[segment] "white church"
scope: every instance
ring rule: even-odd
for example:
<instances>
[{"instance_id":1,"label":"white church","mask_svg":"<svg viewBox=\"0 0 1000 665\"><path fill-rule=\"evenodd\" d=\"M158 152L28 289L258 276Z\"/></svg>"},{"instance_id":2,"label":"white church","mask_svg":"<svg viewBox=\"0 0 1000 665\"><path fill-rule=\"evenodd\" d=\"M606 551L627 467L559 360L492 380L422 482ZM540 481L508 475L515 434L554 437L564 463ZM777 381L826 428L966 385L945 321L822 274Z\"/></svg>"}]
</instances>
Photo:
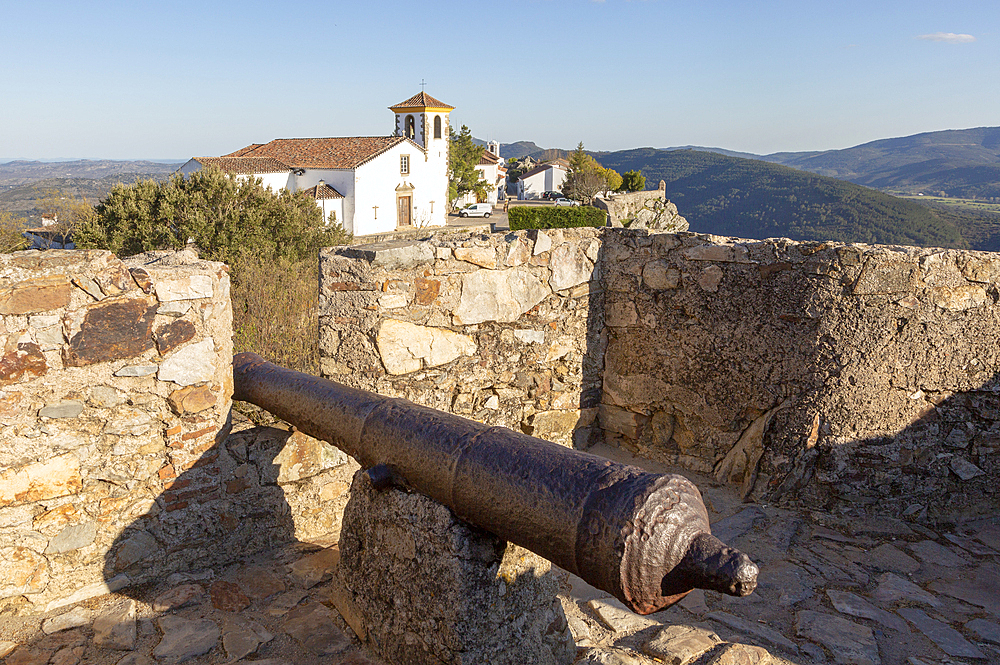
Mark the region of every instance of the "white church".
<instances>
[{"instance_id":1,"label":"white church","mask_svg":"<svg viewBox=\"0 0 1000 665\"><path fill-rule=\"evenodd\" d=\"M355 235L366 235L410 228L445 225L448 195L449 114L454 108L422 92L389 108L395 115L394 132L391 136L276 139L264 144L253 144L224 156L192 158L178 170L185 175L211 164L231 174L256 177L273 190L307 191L323 210L325 220L334 219Z\"/></svg>"}]
</instances>

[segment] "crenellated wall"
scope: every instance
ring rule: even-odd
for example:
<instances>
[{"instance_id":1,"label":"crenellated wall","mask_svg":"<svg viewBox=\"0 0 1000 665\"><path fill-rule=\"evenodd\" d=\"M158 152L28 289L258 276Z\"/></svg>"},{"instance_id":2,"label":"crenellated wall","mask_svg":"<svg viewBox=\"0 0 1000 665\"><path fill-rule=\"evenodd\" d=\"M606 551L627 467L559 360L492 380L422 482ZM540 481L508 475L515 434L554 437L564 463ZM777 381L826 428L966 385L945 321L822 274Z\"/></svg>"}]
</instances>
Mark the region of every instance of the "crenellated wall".
<instances>
[{"instance_id":1,"label":"crenellated wall","mask_svg":"<svg viewBox=\"0 0 1000 665\"><path fill-rule=\"evenodd\" d=\"M467 233L326 250L321 253L320 336L323 374L336 380L581 448L601 439L649 457L742 485L746 497L859 515L887 513L918 521L950 521L999 510L1000 439L1000 255L949 250L742 239L630 229L570 229L499 234ZM231 309L226 266L198 260L191 252L147 254L123 262L107 252L50 250L0 255L0 601L19 599L42 611L178 571L214 566L277 544L337 534L355 463L332 447L293 431L231 423Z\"/></svg>"}]
</instances>

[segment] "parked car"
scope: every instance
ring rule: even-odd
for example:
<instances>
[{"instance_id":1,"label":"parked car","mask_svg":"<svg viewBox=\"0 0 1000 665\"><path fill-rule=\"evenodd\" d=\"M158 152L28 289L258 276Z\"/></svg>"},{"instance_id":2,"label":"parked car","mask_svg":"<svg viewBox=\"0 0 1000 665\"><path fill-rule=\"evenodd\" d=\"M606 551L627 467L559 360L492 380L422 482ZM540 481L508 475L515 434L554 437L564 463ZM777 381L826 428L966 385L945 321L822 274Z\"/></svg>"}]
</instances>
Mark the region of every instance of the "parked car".
<instances>
[{"instance_id":1,"label":"parked car","mask_svg":"<svg viewBox=\"0 0 1000 665\"><path fill-rule=\"evenodd\" d=\"M563 193L556 191L546 191L540 196L544 200L554 200L563 197Z\"/></svg>"},{"instance_id":2,"label":"parked car","mask_svg":"<svg viewBox=\"0 0 1000 665\"><path fill-rule=\"evenodd\" d=\"M490 217L492 210L492 204L488 203L475 203L477 204L472 204L461 210L458 213L460 217Z\"/></svg>"},{"instance_id":3,"label":"parked car","mask_svg":"<svg viewBox=\"0 0 1000 665\"><path fill-rule=\"evenodd\" d=\"M580 202L562 197L554 199L554 205L559 206L579 206Z\"/></svg>"}]
</instances>

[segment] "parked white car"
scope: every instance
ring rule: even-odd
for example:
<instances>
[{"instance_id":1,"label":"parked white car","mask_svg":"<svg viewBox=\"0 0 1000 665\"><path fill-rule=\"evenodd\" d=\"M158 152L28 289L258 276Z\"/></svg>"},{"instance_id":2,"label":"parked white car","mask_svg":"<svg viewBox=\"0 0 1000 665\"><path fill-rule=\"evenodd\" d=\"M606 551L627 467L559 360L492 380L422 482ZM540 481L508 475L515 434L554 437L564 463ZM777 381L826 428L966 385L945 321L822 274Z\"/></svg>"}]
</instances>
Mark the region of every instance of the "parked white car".
<instances>
[{"instance_id":1,"label":"parked white car","mask_svg":"<svg viewBox=\"0 0 1000 665\"><path fill-rule=\"evenodd\" d=\"M460 217L490 217L492 210L492 204L488 203L475 203L477 204L472 204L461 210L458 213Z\"/></svg>"},{"instance_id":2,"label":"parked white car","mask_svg":"<svg viewBox=\"0 0 1000 665\"><path fill-rule=\"evenodd\" d=\"M578 206L581 204L577 201L561 197L554 199L554 206Z\"/></svg>"}]
</instances>

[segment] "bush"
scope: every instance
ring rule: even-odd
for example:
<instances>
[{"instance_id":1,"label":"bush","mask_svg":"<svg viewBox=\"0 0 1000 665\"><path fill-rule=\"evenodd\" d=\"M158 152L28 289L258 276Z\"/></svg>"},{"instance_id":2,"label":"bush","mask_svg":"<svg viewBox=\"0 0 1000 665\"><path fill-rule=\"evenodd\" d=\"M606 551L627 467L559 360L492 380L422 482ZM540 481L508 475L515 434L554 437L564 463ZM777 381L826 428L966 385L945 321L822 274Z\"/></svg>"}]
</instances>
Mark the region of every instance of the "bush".
<instances>
[{"instance_id":1,"label":"bush","mask_svg":"<svg viewBox=\"0 0 1000 665\"><path fill-rule=\"evenodd\" d=\"M279 365L311 374L319 374L318 319L318 259L314 257L295 262L285 259L269 262L258 262L249 257L240 257L231 264L234 352L252 351Z\"/></svg>"},{"instance_id":2,"label":"bush","mask_svg":"<svg viewBox=\"0 0 1000 665\"><path fill-rule=\"evenodd\" d=\"M305 192L271 192L256 178L240 178L208 167L185 177L177 173L164 183L146 179L131 185L117 185L88 218L79 223L74 233L74 242L81 248L95 247L109 249L119 256L128 256L156 249L182 249L192 240L204 258L233 264L241 257L251 256L258 261L299 260L316 255L320 247L344 243L348 236L339 225L324 226L321 210Z\"/></svg>"},{"instance_id":3,"label":"bush","mask_svg":"<svg viewBox=\"0 0 1000 665\"><path fill-rule=\"evenodd\" d=\"M606 213L602 210L589 206L572 207L566 206L515 206L509 208L508 213L509 226L511 230L584 227L604 227L606 223Z\"/></svg>"},{"instance_id":4,"label":"bush","mask_svg":"<svg viewBox=\"0 0 1000 665\"><path fill-rule=\"evenodd\" d=\"M319 373L318 326L318 248L348 243L353 237L336 224L323 225L322 213L313 200L303 193L273 192L263 187L259 179L239 179L214 169L204 169L185 178L177 174L161 184L148 179L129 186L117 186L95 209L93 215L81 222L74 236L77 246L110 249L121 257L156 249L180 249L193 239L204 259L223 261L230 265L235 352L252 351L271 361L298 371Z\"/></svg>"}]
</instances>

